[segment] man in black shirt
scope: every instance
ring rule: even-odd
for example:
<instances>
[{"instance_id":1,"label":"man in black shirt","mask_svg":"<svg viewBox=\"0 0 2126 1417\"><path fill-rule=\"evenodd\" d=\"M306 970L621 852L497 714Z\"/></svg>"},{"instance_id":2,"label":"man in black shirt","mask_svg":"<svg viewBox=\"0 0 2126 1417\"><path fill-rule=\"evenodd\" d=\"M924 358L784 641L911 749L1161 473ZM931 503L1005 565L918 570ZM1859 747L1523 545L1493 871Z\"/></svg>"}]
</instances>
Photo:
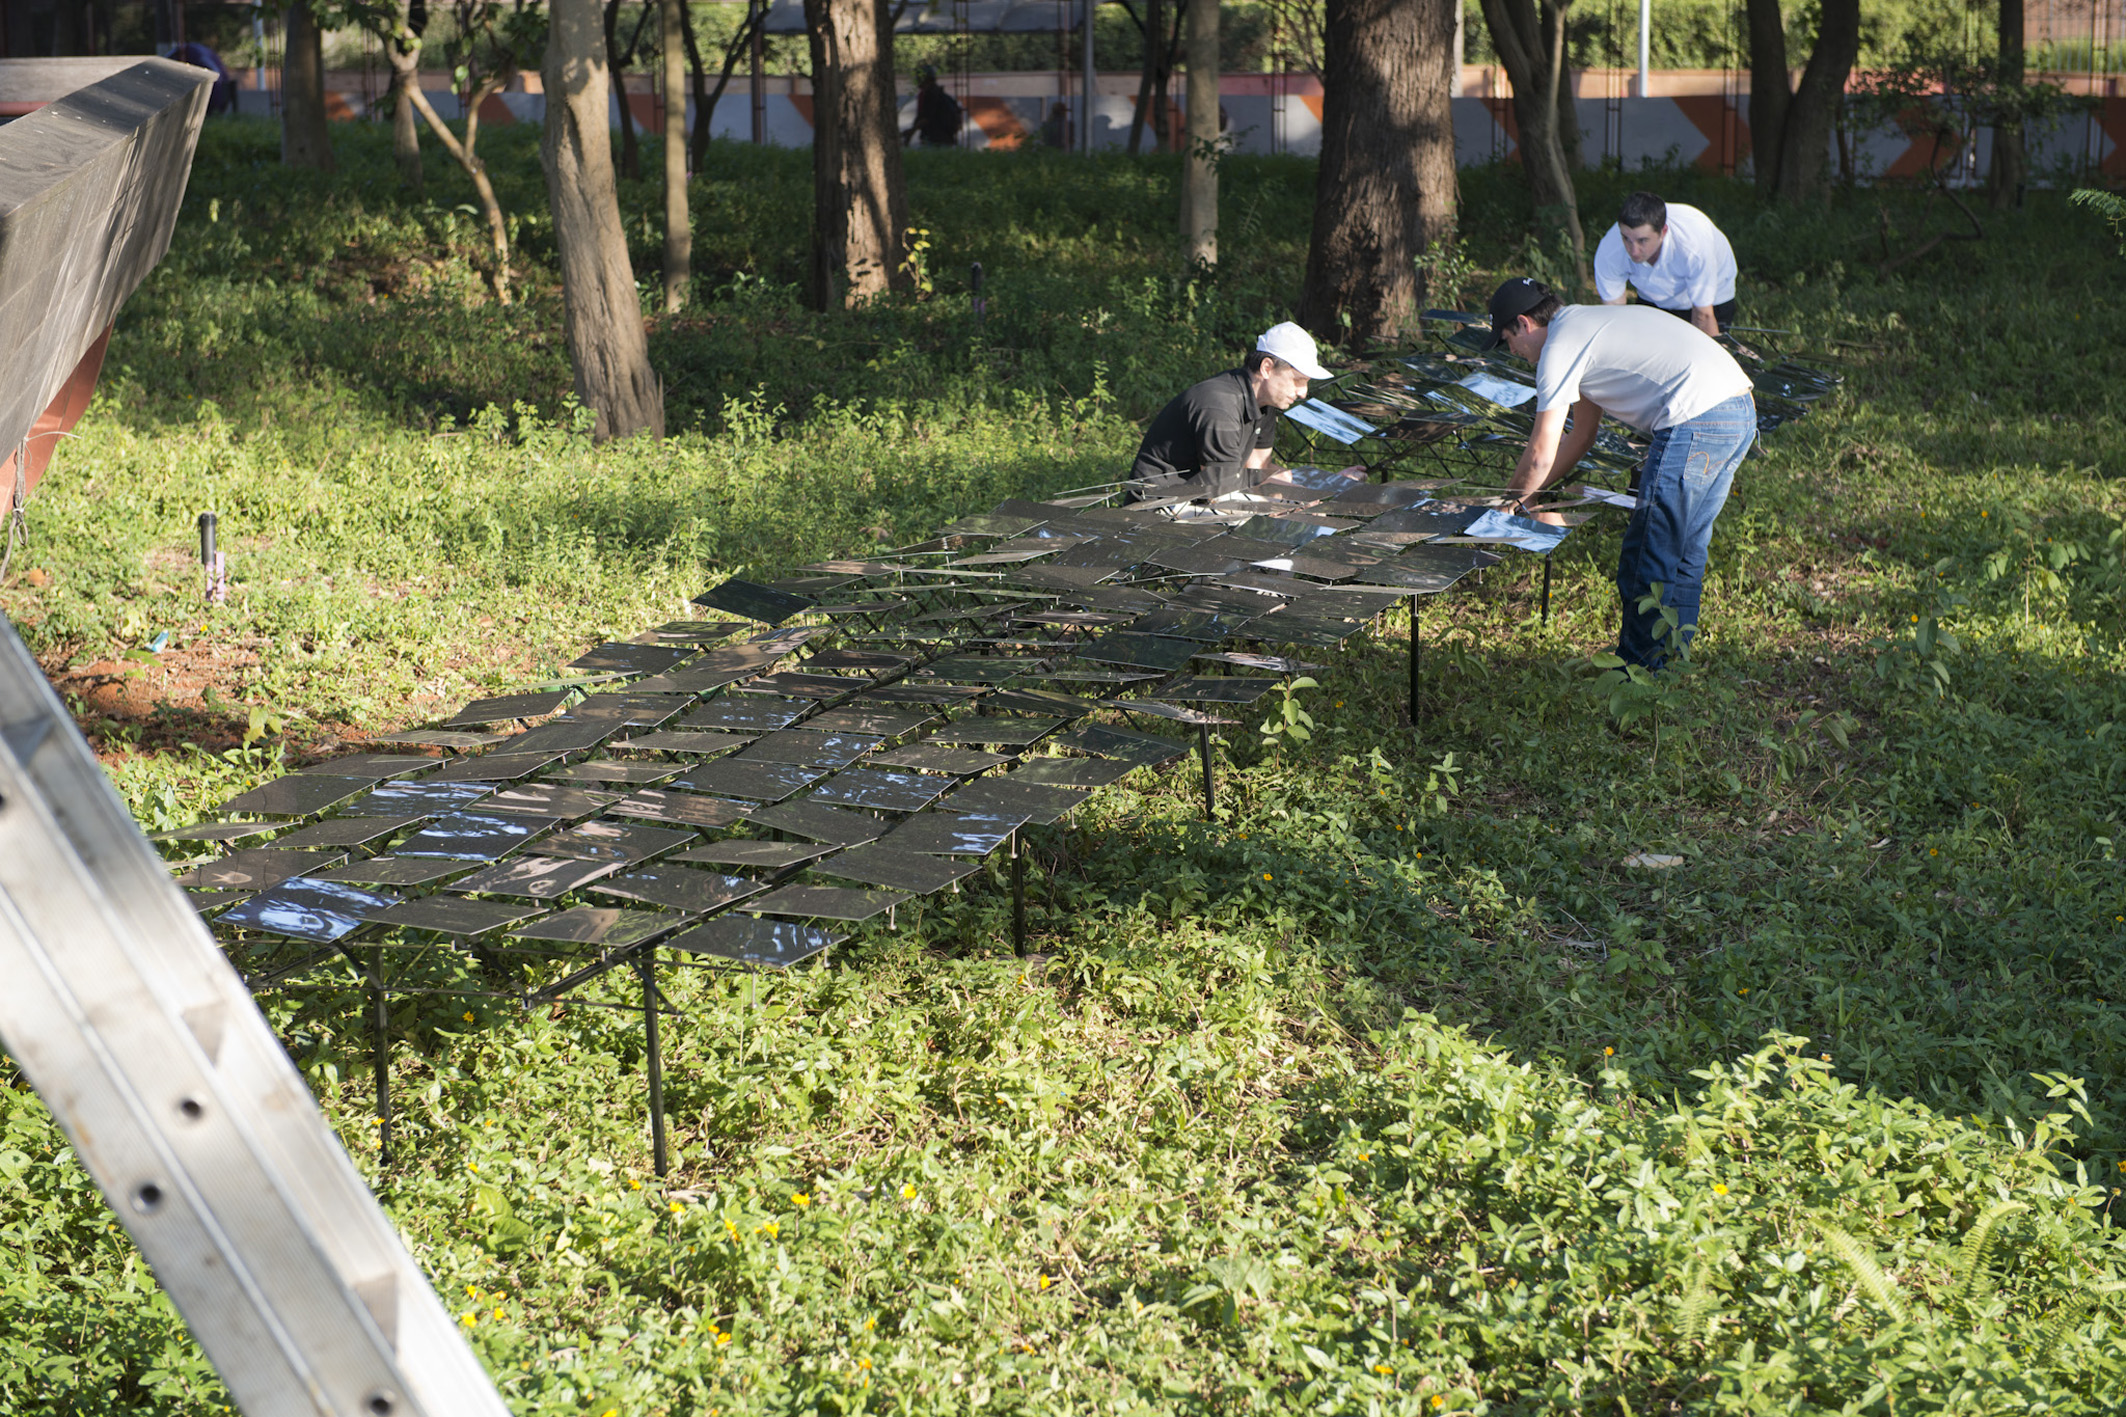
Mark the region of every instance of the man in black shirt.
<instances>
[{"instance_id":1,"label":"man in black shirt","mask_svg":"<svg viewBox=\"0 0 2126 1417\"><path fill-rule=\"evenodd\" d=\"M1287 321L1266 332L1240 366L1191 387L1168 404L1150 423L1133 466L1127 501L1177 497L1206 499L1252 486L1269 469L1278 413L1305 398L1310 380L1332 377L1319 363L1316 342L1300 326Z\"/></svg>"}]
</instances>

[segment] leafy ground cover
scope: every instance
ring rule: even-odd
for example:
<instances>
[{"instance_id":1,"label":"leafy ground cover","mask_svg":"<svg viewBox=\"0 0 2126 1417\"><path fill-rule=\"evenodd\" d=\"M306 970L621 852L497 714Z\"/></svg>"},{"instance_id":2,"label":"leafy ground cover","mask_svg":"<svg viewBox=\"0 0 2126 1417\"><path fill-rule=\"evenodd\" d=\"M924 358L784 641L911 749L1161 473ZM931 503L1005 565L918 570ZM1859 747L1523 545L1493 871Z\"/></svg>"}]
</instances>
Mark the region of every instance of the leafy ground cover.
<instances>
[{"instance_id":1,"label":"leafy ground cover","mask_svg":"<svg viewBox=\"0 0 2126 1417\"><path fill-rule=\"evenodd\" d=\"M1313 736L1228 736L1218 821L1203 823L1192 774L1134 779L1037 843L1031 963L1014 958L998 881L859 935L827 968L776 981L682 978L667 1065L674 1174L650 1174L639 1032L598 1009L534 1015L421 997L397 1004L401 1154L375 1165L367 1056L350 995L268 999L275 1025L519 1412L1076 1411L2105 1411L2116 1402L2126 1249L2112 1220L2126 1154L2121 715L2126 349L2109 234L2053 194L1884 281L1873 266L1923 218L1901 193L1854 194L1815 214L1767 213L1739 186L1678 171L1651 180L1713 212L1737 240L1752 315L1850 359L1848 395L1771 441L1721 521L1699 657L1660 720L1616 724L1585 660L1612 636L1614 529L1583 528L1557 557L1557 614L1544 626L1526 565L1429 607L1425 721L1407 726L1395 627L1299 696ZM144 824L175 825L289 763L547 671L597 637L667 617L713 578L898 543L963 510L1109 476L1156 404L1287 313L1302 262L1313 173L1300 161L1234 160L1221 272L1177 263L1167 162L919 152L909 166L931 294L851 316L806 314L792 298L809 187L802 155L719 147L697 199L698 304L655 330L678 438L593 450L570 406L531 134L490 135L528 296L505 311L481 297L477 231L446 176L419 202L397 192L380 135L347 132L342 176L319 182L278 168L272 129L219 123L207 134L172 255L123 314L99 402L40 492L0 601L63 689ZM11 1412L216 1411L225 1398L32 1094L0 1069L1 1399ZM1466 293L1527 262L1513 173L1465 173ZM200 603L191 523L214 508L238 578L229 605ZM653 191L627 194L640 270L654 259ZM1591 221L1644 173L1591 180ZM987 322L968 308L964 269L989 271ZM1684 858L1667 871L1624 866L1638 851Z\"/></svg>"}]
</instances>

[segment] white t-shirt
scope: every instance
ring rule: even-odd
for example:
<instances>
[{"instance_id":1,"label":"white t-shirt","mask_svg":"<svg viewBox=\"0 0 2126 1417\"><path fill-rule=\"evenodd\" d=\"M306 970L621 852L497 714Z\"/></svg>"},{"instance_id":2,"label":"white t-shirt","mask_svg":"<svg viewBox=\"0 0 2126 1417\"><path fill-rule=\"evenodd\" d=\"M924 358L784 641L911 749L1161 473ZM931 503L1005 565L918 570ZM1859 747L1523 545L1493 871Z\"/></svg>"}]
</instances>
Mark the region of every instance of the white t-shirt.
<instances>
[{"instance_id":1,"label":"white t-shirt","mask_svg":"<svg viewBox=\"0 0 2126 1417\"><path fill-rule=\"evenodd\" d=\"M1646 305L1606 306L1567 305L1552 318L1537 366L1536 412L1567 410L1580 398L1590 399L1609 415L1645 433L1657 432L1698 417L1727 400L1752 391L1752 383L1736 361L1716 341L1688 322Z\"/></svg>"},{"instance_id":2,"label":"white t-shirt","mask_svg":"<svg viewBox=\"0 0 2126 1417\"><path fill-rule=\"evenodd\" d=\"M1653 264L1632 262L1626 251L1620 227L1614 224L1599 242L1593 263L1597 294L1604 303L1622 298L1627 283L1638 291L1641 301L1670 310L1714 306L1734 298L1737 267L1732 248L1726 237L1702 211L1686 204L1670 203L1666 205L1668 229Z\"/></svg>"}]
</instances>

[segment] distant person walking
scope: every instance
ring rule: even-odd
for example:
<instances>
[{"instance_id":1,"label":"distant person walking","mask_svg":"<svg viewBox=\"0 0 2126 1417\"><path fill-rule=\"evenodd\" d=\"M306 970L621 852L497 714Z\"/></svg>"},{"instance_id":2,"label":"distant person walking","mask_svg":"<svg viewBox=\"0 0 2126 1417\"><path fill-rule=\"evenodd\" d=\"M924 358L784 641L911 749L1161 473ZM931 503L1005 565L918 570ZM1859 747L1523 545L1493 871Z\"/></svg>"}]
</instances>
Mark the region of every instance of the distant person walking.
<instances>
[{"instance_id":1,"label":"distant person walking","mask_svg":"<svg viewBox=\"0 0 2126 1417\"><path fill-rule=\"evenodd\" d=\"M949 147L956 146L963 122L962 106L940 85L934 66L925 65L920 68L914 122L903 134L904 144L919 137L926 147Z\"/></svg>"},{"instance_id":2,"label":"distant person walking","mask_svg":"<svg viewBox=\"0 0 2126 1417\"><path fill-rule=\"evenodd\" d=\"M1596 292L1605 305L1624 305L1627 285L1636 290L1641 302L1688 320L1708 335L1724 334L1735 320L1737 264L1729 241L1705 213L1684 203L1667 203L1653 192L1637 191L1625 199L1616 222L1600 240L1593 260Z\"/></svg>"}]
</instances>

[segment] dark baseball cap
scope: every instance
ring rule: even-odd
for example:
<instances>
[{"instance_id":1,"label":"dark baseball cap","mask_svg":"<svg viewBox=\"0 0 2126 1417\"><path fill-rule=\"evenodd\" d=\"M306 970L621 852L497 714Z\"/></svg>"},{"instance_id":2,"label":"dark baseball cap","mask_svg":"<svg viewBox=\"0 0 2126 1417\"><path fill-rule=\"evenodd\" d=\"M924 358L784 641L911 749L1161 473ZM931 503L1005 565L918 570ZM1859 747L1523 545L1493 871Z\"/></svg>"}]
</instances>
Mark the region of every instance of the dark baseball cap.
<instances>
[{"instance_id":1,"label":"dark baseball cap","mask_svg":"<svg viewBox=\"0 0 2126 1417\"><path fill-rule=\"evenodd\" d=\"M1481 348L1487 351L1501 344L1515 320L1554 295L1550 289L1532 278L1517 277L1508 280L1500 286L1491 299L1489 309L1492 320L1492 336Z\"/></svg>"}]
</instances>

